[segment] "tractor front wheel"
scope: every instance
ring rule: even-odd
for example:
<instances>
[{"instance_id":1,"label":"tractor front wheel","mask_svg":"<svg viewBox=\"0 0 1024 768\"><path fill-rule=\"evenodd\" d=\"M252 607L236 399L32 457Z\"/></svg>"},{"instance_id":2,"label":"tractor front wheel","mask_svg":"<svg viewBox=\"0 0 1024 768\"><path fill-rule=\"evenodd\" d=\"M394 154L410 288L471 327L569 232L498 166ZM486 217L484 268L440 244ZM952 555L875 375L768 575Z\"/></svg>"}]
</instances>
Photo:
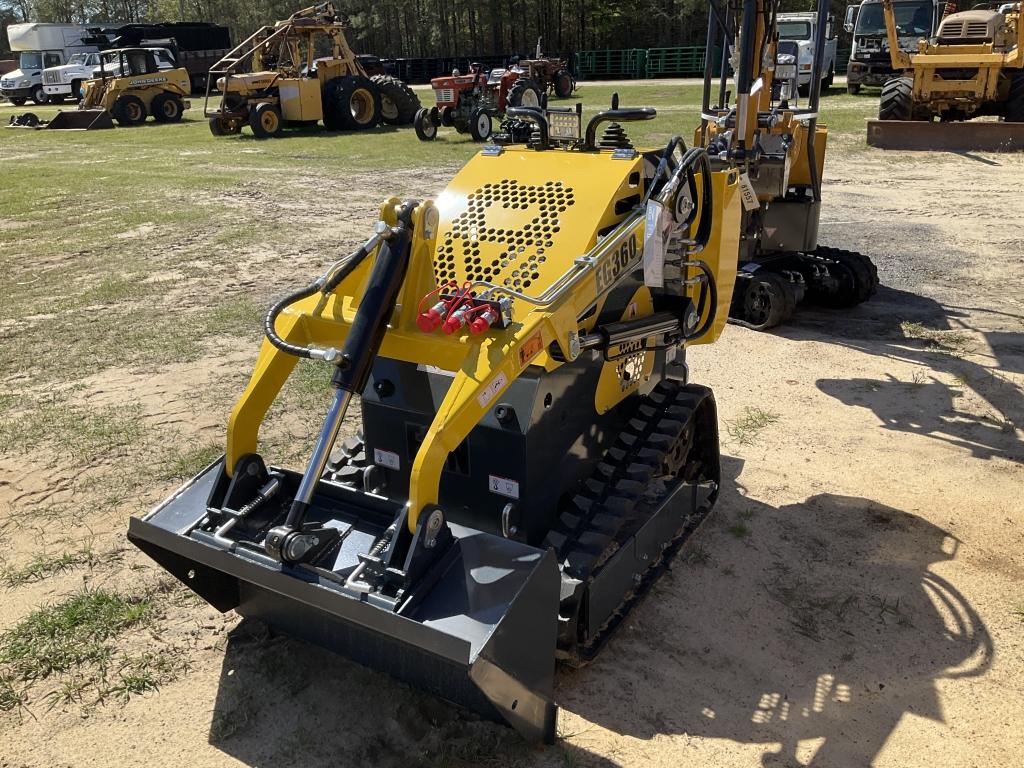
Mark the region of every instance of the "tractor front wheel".
<instances>
[{"instance_id":1,"label":"tractor front wheel","mask_svg":"<svg viewBox=\"0 0 1024 768\"><path fill-rule=\"evenodd\" d=\"M265 102L259 104L249 113L249 124L256 138L275 138L281 135L283 123L280 111L274 104Z\"/></svg>"},{"instance_id":2,"label":"tractor front wheel","mask_svg":"<svg viewBox=\"0 0 1024 768\"><path fill-rule=\"evenodd\" d=\"M882 88L878 114L880 120L888 120L909 121L914 119L913 88L913 79L905 77L890 79Z\"/></svg>"},{"instance_id":3,"label":"tractor front wheel","mask_svg":"<svg viewBox=\"0 0 1024 768\"><path fill-rule=\"evenodd\" d=\"M485 141L490 137L492 130L492 120L490 115L485 109L478 109L472 114L469 127L471 136L474 141L480 142Z\"/></svg>"},{"instance_id":4,"label":"tractor front wheel","mask_svg":"<svg viewBox=\"0 0 1024 768\"><path fill-rule=\"evenodd\" d=\"M145 105L139 98L132 95L121 95L115 102L111 110L114 119L122 126L136 126L141 124L146 120L147 112Z\"/></svg>"},{"instance_id":5,"label":"tractor front wheel","mask_svg":"<svg viewBox=\"0 0 1024 768\"><path fill-rule=\"evenodd\" d=\"M416 134L419 140L424 141L431 141L435 139L437 135L437 127L431 118L430 111L425 108L421 108L415 115L413 123Z\"/></svg>"},{"instance_id":6,"label":"tractor front wheel","mask_svg":"<svg viewBox=\"0 0 1024 768\"><path fill-rule=\"evenodd\" d=\"M184 109L184 105L181 99L172 93L159 93L153 100L151 106L154 117L157 122L166 123L178 123L182 118Z\"/></svg>"},{"instance_id":7,"label":"tractor front wheel","mask_svg":"<svg viewBox=\"0 0 1024 768\"><path fill-rule=\"evenodd\" d=\"M209 126L211 133L215 136L238 135L241 131L241 124L237 121L216 117L209 118Z\"/></svg>"},{"instance_id":8,"label":"tractor front wheel","mask_svg":"<svg viewBox=\"0 0 1024 768\"><path fill-rule=\"evenodd\" d=\"M556 97L561 98L566 98L570 97L575 87L571 73L567 70L562 69L558 72L554 79L554 92Z\"/></svg>"}]
</instances>

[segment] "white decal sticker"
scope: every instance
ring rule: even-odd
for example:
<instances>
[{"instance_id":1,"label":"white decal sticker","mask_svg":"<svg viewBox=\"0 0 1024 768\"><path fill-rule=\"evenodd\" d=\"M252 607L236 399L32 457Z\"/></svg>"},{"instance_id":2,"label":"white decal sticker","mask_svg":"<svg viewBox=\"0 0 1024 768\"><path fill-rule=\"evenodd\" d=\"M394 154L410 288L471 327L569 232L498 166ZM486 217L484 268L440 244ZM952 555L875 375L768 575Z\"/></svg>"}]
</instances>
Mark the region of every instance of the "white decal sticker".
<instances>
[{"instance_id":1,"label":"white decal sticker","mask_svg":"<svg viewBox=\"0 0 1024 768\"><path fill-rule=\"evenodd\" d=\"M486 408L491 401L507 384L507 378L502 371L489 383L485 386L482 392L478 396L478 403L482 408Z\"/></svg>"},{"instance_id":2,"label":"white decal sticker","mask_svg":"<svg viewBox=\"0 0 1024 768\"><path fill-rule=\"evenodd\" d=\"M647 203L643 255L643 262L644 282L646 286L659 288L664 286L664 279L663 274L668 232L673 224L672 218L661 203L652 200Z\"/></svg>"},{"instance_id":3,"label":"white decal sticker","mask_svg":"<svg viewBox=\"0 0 1024 768\"><path fill-rule=\"evenodd\" d=\"M513 480L492 475L489 475L489 488L491 492L508 498L519 499L519 483Z\"/></svg>"},{"instance_id":4,"label":"white decal sticker","mask_svg":"<svg viewBox=\"0 0 1024 768\"><path fill-rule=\"evenodd\" d=\"M757 210L760 205L756 193L747 173L743 172L740 176L740 190L742 203L745 210L750 211Z\"/></svg>"},{"instance_id":5,"label":"white decal sticker","mask_svg":"<svg viewBox=\"0 0 1024 768\"><path fill-rule=\"evenodd\" d=\"M374 464L395 470L400 469L400 459L397 453L376 448L374 450Z\"/></svg>"},{"instance_id":6,"label":"white decal sticker","mask_svg":"<svg viewBox=\"0 0 1024 768\"><path fill-rule=\"evenodd\" d=\"M417 370L449 377L454 377L456 372L443 369L433 365L425 364L417 364Z\"/></svg>"}]
</instances>

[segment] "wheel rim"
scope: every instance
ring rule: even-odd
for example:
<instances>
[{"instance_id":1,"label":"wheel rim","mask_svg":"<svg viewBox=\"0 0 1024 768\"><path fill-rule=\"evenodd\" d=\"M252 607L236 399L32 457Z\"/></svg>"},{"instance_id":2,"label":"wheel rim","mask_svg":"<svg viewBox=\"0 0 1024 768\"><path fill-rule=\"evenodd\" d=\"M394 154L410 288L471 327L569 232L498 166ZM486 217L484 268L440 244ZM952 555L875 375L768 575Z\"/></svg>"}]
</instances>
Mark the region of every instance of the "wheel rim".
<instances>
[{"instance_id":1,"label":"wheel rim","mask_svg":"<svg viewBox=\"0 0 1024 768\"><path fill-rule=\"evenodd\" d=\"M142 110L139 104L131 102L127 105L126 114L130 121L139 121L142 117Z\"/></svg>"},{"instance_id":2,"label":"wheel rim","mask_svg":"<svg viewBox=\"0 0 1024 768\"><path fill-rule=\"evenodd\" d=\"M163 112L166 117L171 118L175 117L178 111L177 104L173 99L169 99L163 103Z\"/></svg>"},{"instance_id":3,"label":"wheel rim","mask_svg":"<svg viewBox=\"0 0 1024 768\"><path fill-rule=\"evenodd\" d=\"M362 124L368 123L372 119L374 106L373 98L369 91L365 89L359 89L353 93L350 103L350 113L357 123Z\"/></svg>"},{"instance_id":4,"label":"wheel rim","mask_svg":"<svg viewBox=\"0 0 1024 768\"><path fill-rule=\"evenodd\" d=\"M422 128L424 135L431 137L436 136L437 128L433 122L428 119L423 121Z\"/></svg>"},{"instance_id":5,"label":"wheel rim","mask_svg":"<svg viewBox=\"0 0 1024 768\"><path fill-rule=\"evenodd\" d=\"M532 89L525 89L520 100L520 106L527 107L539 107L540 101L536 92Z\"/></svg>"},{"instance_id":6,"label":"wheel rim","mask_svg":"<svg viewBox=\"0 0 1024 768\"><path fill-rule=\"evenodd\" d=\"M480 114L477 118L477 125L476 125L478 134L482 137L487 137L490 132L490 117L486 114Z\"/></svg>"},{"instance_id":7,"label":"wheel rim","mask_svg":"<svg viewBox=\"0 0 1024 768\"><path fill-rule=\"evenodd\" d=\"M773 297L766 284L759 282L753 285L747 294L746 301L746 306L748 321L756 325L762 324L767 321L771 310Z\"/></svg>"},{"instance_id":8,"label":"wheel rim","mask_svg":"<svg viewBox=\"0 0 1024 768\"><path fill-rule=\"evenodd\" d=\"M266 132L271 133L276 132L278 125L278 119L276 113L271 110L264 110L260 117L260 122L261 126Z\"/></svg>"},{"instance_id":9,"label":"wheel rim","mask_svg":"<svg viewBox=\"0 0 1024 768\"><path fill-rule=\"evenodd\" d=\"M394 101L387 97L382 95L381 102L381 114L384 119L389 120L394 120L398 118L398 108Z\"/></svg>"}]
</instances>

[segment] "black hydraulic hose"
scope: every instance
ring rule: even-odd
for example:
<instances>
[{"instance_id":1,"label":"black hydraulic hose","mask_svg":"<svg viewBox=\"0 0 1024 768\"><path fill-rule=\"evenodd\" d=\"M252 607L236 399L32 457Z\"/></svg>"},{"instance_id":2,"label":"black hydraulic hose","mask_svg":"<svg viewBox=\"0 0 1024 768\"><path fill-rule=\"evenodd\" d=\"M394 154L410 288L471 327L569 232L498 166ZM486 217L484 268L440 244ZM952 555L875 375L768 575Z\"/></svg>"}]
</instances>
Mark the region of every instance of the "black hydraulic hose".
<instances>
[{"instance_id":1,"label":"black hydraulic hose","mask_svg":"<svg viewBox=\"0 0 1024 768\"><path fill-rule=\"evenodd\" d=\"M268 340L278 349L286 353L303 358L312 359L314 356L311 348L292 344L281 338L276 332L275 325L277 318L284 309L295 303L311 296L320 291L323 280L319 279L312 284L281 299L271 306L264 319L264 332Z\"/></svg>"},{"instance_id":2,"label":"black hydraulic hose","mask_svg":"<svg viewBox=\"0 0 1024 768\"><path fill-rule=\"evenodd\" d=\"M683 338L687 341L693 341L702 337L712 328L717 316L718 302L718 296L717 285L712 271L707 263L700 259L691 261L690 265L704 272L708 287L707 293L710 303L706 320L699 328ZM703 293L696 309L698 316L703 313L705 297Z\"/></svg>"},{"instance_id":3,"label":"black hydraulic hose","mask_svg":"<svg viewBox=\"0 0 1024 768\"><path fill-rule=\"evenodd\" d=\"M281 338L276 331L276 321L281 312L289 306L320 292L326 294L336 289L370 253L365 243L343 261L333 272L321 277L306 287L286 296L273 304L268 311L264 319L264 332L267 339L279 350L301 358L312 359L316 356L311 348L292 344Z\"/></svg>"}]
</instances>

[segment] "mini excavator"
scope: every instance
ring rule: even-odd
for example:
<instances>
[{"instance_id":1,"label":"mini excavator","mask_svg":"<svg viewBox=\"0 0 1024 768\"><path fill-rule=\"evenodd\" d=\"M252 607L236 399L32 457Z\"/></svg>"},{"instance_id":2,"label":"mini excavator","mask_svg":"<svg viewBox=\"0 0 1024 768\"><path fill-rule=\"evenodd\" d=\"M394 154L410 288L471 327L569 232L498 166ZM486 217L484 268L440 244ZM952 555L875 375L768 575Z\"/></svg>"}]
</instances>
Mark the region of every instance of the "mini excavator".
<instances>
[{"instance_id":1,"label":"mini excavator","mask_svg":"<svg viewBox=\"0 0 1024 768\"><path fill-rule=\"evenodd\" d=\"M779 0L710 0L701 123L695 134L695 145L706 148L713 169L736 168L741 174L743 217L739 259L740 268L730 312L733 322L762 331L785 322L804 298L827 307L850 307L869 299L879 286L876 267L868 257L856 252L818 245L824 162L828 131L818 120L826 31L830 24L828 0L818 0L814 58L805 61L795 41L779 41L777 16ZM798 67L801 74L810 73L806 105L797 105ZM721 57L716 63L712 52L721 49ZM735 72L732 84L727 76L730 67ZM717 85L713 70L719 68Z\"/></svg>"}]
</instances>

